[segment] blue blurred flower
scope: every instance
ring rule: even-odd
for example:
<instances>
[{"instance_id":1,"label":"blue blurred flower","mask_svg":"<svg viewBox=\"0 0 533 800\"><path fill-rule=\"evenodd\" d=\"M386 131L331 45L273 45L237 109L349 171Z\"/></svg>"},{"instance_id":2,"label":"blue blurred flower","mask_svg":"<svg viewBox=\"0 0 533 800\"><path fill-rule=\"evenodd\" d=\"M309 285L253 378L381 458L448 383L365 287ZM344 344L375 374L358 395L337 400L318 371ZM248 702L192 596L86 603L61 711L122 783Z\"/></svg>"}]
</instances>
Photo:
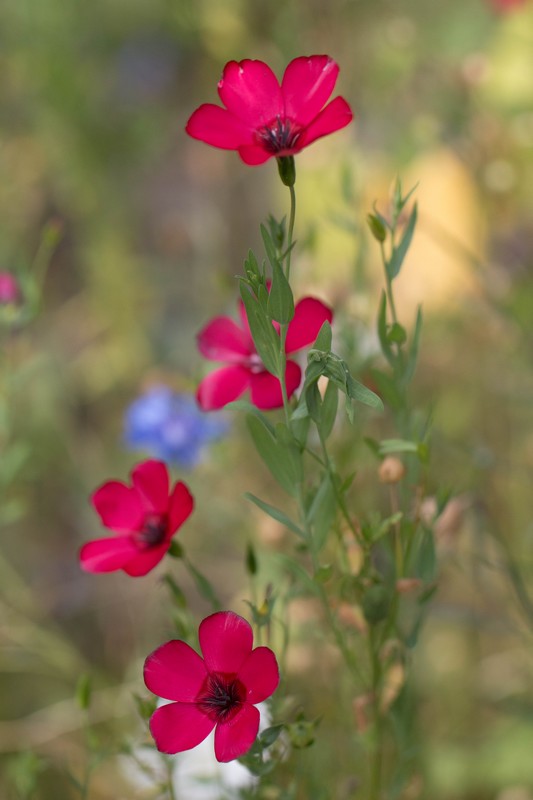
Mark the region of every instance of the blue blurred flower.
<instances>
[{"instance_id":1,"label":"blue blurred flower","mask_svg":"<svg viewBox=\"0 0 533 800\"><path fill-rule=\"evenodd\" d=\"M206 414L199 409L195 399L190 395L177 393L167 386L159 385L149 389L132 403L126 411L125 420L125 444L133 449L143 449L153 456L167 462L186 468L191 468L199 462L208 443L223 436L228 430L229 426L227 419L215 413Z\"/></svg>"}]
</instances>

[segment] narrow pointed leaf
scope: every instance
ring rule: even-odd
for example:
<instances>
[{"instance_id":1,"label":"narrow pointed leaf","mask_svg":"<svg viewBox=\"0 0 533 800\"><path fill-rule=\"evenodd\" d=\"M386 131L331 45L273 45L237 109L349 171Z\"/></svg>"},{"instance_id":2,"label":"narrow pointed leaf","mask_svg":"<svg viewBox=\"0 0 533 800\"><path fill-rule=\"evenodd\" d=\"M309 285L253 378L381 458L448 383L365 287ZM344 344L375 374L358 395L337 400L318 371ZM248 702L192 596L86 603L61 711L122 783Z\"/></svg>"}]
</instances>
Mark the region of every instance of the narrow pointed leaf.
<instances>
[{"instance_id":1,"label":"narrow pointed leaf","mask_svg":"<svg viewBox=\"0 0 533 800\"><path fill-rule=\"evenodd\" d=\"M271 318L281 324L287 324L293 319L295 310L292 290L277 259L272 265L272 282L268 302L268 312Z\"/></svg>"},{"instance_id":2,"label":"narrow pointed leaf","mask_svg":"<svg viewBox=\"0 0 533 800\"><path fill-rule=\"evenodd\" d=\"M282 511L252 494L253 493L246 492L244 496L264 512L271 517L282 524L298 536L307 541L307 537L304 531L295 523Z\"/></svg>"},{"instance_id":3,"label":"narrow pointed leaf","mask_svg":"<svg viewBox=\"0 0 533 800\"><path fill-rule=\"evenodd\" d=\"M387 265L387 273L390 280L394 279L399 273L406 255L411 243L417 220L417 205L415 203L399 245L395 247L391 257Z\"/></svg>"},{"instance_id":4,"label":"narrow pointed leaf","mask_svg":"<svg viewBox=\"0 0 533 800\"><path fill-rule=\"evenodd\" d=\"M279 365L280 343L279 337L274 328L270 320L261 307L259 303L251 294L246 286L241 281L241 295L245 308L250 329L255 346L260 357L266 369L274 375L279 377Z\"/></svg>"},{"instance_id":5,"label":"narrow pointed leaf","mask_svg":"<svg viewBox=\"0 0 533 800\"><path fill-rule=\"evenodd\" d=\"M248 415L247 424L258 453L270 471L273 476L288 493L294 496L297 490L298 476L294 468L292 459L288 457L287 447L280 444L268 428L263 425L261 420L255 416Z\"/></svg>"}]
</instances>

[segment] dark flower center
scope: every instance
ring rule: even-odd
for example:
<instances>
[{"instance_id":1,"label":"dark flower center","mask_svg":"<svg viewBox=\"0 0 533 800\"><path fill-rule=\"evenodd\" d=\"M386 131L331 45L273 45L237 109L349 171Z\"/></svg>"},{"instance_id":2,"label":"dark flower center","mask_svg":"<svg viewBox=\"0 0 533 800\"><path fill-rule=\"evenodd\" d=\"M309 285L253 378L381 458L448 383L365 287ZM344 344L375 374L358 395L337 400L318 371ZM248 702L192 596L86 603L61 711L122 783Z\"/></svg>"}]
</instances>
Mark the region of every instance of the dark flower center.
<instances>
[{"instance_id":1,"label":"dark flower center","mask_svg":"<svg viewBox=\"0 0 533 800\"><path fill-rule=\"evenodd\" d=\"M141 548L146 549L157 546L165 539L168 523L167 516L154 514L146 517L142 529L136 532L134 537L136 542Z\"/></svg>"},{"instance_id":2,"label":"dark flower center","mask_svg":"<svg viewBox=\"0 0 533 800\"><path fill-rule=\"evenodd\" d=\"M229 674L213 672L208 675L196 701L199 708L215 722L226 722L234 716L246 699L246 689L234 674Z\"/></svg>"},{"instance_id":3,"label":"dark flower center","mask_svg":"<svg viewBox=\"0 0 533 800\"><path fill-rule=\"evenodd\" d=\"M301 127L297 125L289 119L282 119L279 115L272 122L257 131L257 136L261 145L270 153L275 154L291 149L295 147L302 132Z\"/></svg>"}]
</instances>

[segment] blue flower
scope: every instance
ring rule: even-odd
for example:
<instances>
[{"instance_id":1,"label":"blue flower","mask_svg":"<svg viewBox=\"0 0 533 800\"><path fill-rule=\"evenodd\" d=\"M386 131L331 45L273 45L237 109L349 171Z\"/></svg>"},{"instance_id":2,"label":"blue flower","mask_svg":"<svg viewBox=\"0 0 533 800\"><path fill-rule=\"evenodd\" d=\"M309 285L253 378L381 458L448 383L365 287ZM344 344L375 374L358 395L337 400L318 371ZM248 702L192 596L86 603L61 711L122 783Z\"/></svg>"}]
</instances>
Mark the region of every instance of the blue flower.
<instances>
[{"instance_id":1,"label":"blue flower","mask_svg":"<svg viewBox=\"0 0 533 800\"><path fill-rule=\"evenodd\" d=\"M135 400L126 411L124 440L127 446L133 449L143 449L156 458L187 468L192 468L200 461L208 443L223 436L228 430L229 422L221 416L213 413L206 414L199 409L195 399L191 395L175 393L169 386L159 385L151 388Z\"/></svg>"}]
</instances>

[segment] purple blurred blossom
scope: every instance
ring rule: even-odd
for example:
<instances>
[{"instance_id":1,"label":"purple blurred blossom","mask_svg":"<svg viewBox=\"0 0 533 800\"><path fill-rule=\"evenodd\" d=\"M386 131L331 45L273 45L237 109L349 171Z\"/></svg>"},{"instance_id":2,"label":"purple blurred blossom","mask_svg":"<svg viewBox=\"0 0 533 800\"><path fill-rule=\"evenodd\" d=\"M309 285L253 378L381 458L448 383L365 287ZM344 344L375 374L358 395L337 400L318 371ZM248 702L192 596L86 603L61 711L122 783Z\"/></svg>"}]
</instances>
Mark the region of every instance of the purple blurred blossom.
<instances>
[{"instance_id":1,"label":"purple blurred blossom","mask_svg":"<svg viewBox=\"0 0 533 800\"><path fill-rule=\"evenodd\" d=\"M124 440L127 446L133 449L140 449L161 460L185 468L192 468L200 461L209 443L224 436L229 428L229 422L223 415L212 413L207 414L200 410L195 399L192 395L177 393L167 386L158 385L150 388L134 401L126 411Z\"/></svg>"}]
</instances>

